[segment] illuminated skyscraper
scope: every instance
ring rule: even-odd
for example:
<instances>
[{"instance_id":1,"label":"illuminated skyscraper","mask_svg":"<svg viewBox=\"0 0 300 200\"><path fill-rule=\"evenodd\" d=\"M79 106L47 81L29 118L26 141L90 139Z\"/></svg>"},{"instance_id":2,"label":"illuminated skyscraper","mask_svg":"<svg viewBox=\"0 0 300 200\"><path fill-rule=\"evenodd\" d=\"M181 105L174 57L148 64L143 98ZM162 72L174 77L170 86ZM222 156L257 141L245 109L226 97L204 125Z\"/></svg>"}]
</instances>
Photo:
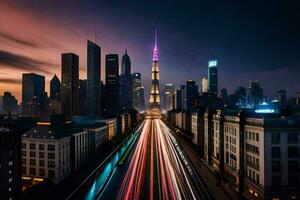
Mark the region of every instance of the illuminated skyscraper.
<instances>
[{"instance_id":1,"label":"illuminated skyscraper","mask_svg":"<svg viewBox=\"0 0 300 200\"><path fill-rule=\"evenodd\" d=\"M208 62L208 90L214 98L218 96L218 73L217 62L216 60L212 60Z\"/></svg>"},{"instance_id":2,"label":"illuminated skyscraper","mask_svg":"<svg viewBox=\"0 0 300 200\"><path fill-rule=\"evenodd\" d=\"M207 93L208 91L208 79L205 77L203 77L201 81L201 93Z\"/></svg>"},{"instance_id":3,"label":"illuminated skyscraper","mask_svg":"<svg viewBox=\"0 0 300 200\"><path fill-rule=\"evenodd\" d=\"M174 92L174 85L170 83L166 83L168 84L165 84L163 100L164 107L165 111L168 111L174 108L171 106L173 105L173 101L172 103Z\"/></svg>"},{"instance_id":4,"label":"illuminated skyscraper","mask_svg":"<svg viewBox=\"0 0 300 200\"><path fill-rule=\"evenodd\" d=\"M62 82L61 89L62 112L67 118L71 118L72 116L77 114L78 106L78 93L79 71L79 59L78 55L71 53L63 53L62 56L62 68L61 77L62 75L61 82Z\"/></svg>"},{"instance_id":5,"label":"illuminated skyscraper","mask_svg":"<svg viewBox=\"0 0 300 200\"><path fill-rule=\"evenodd\" d=\"M158 56L157 37L157 31L155 31L155 44L153 54L152 73L152 82L150 95L149 104L149 109L156 109L160 110L160 101L159 82L159 71Z\"/></svg>"},{"instance_id":6,"label":"illuminated skyscraper","mask_svg":"<svg viewBox=\"0 0 300 200\"><path fill-rule=\"evenodd\" d=\"M139 73L133 73L132 76L132 82L133 86L132 89L132 93L133 101L132 99L133 104L133 108L138 111L141 112L143 112L145 109L144 89L144 87L142 85L141 78L141 74Z\"/></svg>"},{"instance_id":7,"label":"illuminated skyscraper","mask_svg":"<svg viewBox=\"0 0 300 200\"><path fill-rule=\"evenodd\" d=\"M101 66L101 47L96 44L88 40L87 45L87 73L86 98L87 114L91 116L95 116L99 117L100 115L101 98L100 96Z\"/></svg>"}]
</instances>

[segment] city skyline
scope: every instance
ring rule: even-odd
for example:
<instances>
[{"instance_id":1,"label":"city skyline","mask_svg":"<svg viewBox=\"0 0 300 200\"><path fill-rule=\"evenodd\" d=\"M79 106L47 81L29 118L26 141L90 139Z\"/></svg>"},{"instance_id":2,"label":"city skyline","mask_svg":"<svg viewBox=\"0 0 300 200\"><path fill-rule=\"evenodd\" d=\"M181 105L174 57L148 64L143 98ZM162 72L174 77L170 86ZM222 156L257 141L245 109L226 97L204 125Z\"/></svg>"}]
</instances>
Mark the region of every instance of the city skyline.
<instances>
[{"instance_id":1,"label":"city skyline","mask_svg":"<svg viewBox=\"0 0 300 200\"><path fill-rule=\"evenodd\" d=\"M155 11L161 19L149 15L152 6L148 3L134 5L130 1L128 6L121 2L109 3L100 3L92 2L83 5L78 2L74 5L68 1L56 4L43 2L39 4L8 1L1 4L1 20L5 18L6 22L0 27L1 53L1 65L0 84L2 85L0 93L7 89L21 101L21 77L23 72L33 72L46 76L46 90L49 95L49 82L55 73L60 78L60 54L66 52L73 52L80 56L80 78L85 80L87 67L86 58L86 40L90 39L103 47L102 62L102 80L104 80L104 55L115 52L121 56L126 48L131 56L133 72L149 73L149 60L153 46L152 37L153 29L157 27L160 34L161 52L163 56L160 62L162 78L161 84L172 82L176 88L188 78L197 81L207 73L207 61L216 58L219 64L220 82L220 89L224 87L231 93L237 85L248 87L250 79L259 79L268 97L275 97L278 89L287 89L287 96L294 96L297 89L298 60L296 47L299 40L292 40L299 30L289 25L294 22L294 17L290 14L293 10L292 6L287 6L280 8L280 4L275 4L263 13L266 4L253 3L247 8L242 5L237 5L236 9L225 6L228 10L222 11L212 3L200 3L190 2L195 8L189 8L190 14L180 19L178 28L163 12L163 8L167 8L167 13L175 17L179 16L173 11L180 10L181 4L175 1L171 4L174 8L168 8L166 2L162 2L161 8ZM240 25L245 19L245 24L231 31L226 28L232 16L227 11L231 9L234 11L232 15L242 14L242 19L232 21ZM218 17L212 16L206 11L201 14L201 4L213 13L220 11L225 16L223 21ZM134 9L136 14L145 13L140 20L131 20L135 16L127 14ZM150 77L145 76L144 83L147 97L151 81ZM266 20L271 20L270 25L261 31L261 26ZM281 19L278 11L284 12L287 16ZM289 76L275 83L270 80ZM257 9L255 17L250 14L252 9ZM199 27L189 26L193 22L199 23ZM79 17L74 14L82 10L83 15ZM231 36L239 35L236 41L232 41ZM262 17L261 23L256 21L256 17ZM65 22L58 21L60 17L64 17ZM146 26L140 21L150 21ZM208 16L208 25L203 21ZM106 10L102 14L98 14L100 10ZM234 80L229 77L239 75ZM195 12L196 7L200 9L199 13ZM47 8L47 13L40 13ZM36 20L38 15L42 22ZM121 35L119 29L125 30ZM181 9L187 9L187 4ZM196 29L191 34L190 29ZM181 54L183 48L186 53ZM125 11L118 14L121 9ZM217 34L220 30L223 34ZM112 23L108 23L110 18ZM212 36L207 36L215 32ZM14 74L13 78L9 74ZM283 23L289 20L287 24ZM246 37L249 41L244 40Z\"/></svg>"}]
</instances>

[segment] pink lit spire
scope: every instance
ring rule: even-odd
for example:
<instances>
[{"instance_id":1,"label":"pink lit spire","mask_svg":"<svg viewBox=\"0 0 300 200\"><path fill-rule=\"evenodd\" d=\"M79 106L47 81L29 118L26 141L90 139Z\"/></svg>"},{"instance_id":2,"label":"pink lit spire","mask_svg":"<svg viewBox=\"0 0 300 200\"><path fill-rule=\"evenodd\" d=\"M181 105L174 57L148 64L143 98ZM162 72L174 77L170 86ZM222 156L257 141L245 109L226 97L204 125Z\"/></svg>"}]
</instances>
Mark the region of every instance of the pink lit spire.
<instances>
[{"instance_id":1,"label":"pink lit spire","mask_svg":"<svg viewBox=\"0 0 300 200\"><path fill-rule=\"evenodd\" d=\"M158 55L157 40L157 31L155 28L155 44L153 54L153 61L158 61Z\"/></svg>"}]
</instances>

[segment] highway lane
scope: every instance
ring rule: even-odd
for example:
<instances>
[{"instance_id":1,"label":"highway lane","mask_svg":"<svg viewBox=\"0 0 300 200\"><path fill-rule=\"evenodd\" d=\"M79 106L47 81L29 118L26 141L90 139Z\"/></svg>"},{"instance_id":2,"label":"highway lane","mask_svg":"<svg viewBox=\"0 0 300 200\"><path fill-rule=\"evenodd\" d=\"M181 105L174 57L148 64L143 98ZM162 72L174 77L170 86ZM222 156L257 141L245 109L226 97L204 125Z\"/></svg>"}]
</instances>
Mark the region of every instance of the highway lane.
<instances>
[{"instance_id":1,"label":"highway lane","mask_svg":"<svg viewBox=\"0 0 300 200\"><path fill-rule=\"evenodd\" d=\"M193 168L190 164L181 148L178 144L171 131L161 119L146 119L143 127L140 133L138 140L133 148L127 153L126 160L120 164L116 165L107 182L98 196L98 199L123 199L128 200L135 199L159 199L163 200L176 199L209 199L209 198L199 182L200 181L195 173Z\"/></svg>"}]
</instances>

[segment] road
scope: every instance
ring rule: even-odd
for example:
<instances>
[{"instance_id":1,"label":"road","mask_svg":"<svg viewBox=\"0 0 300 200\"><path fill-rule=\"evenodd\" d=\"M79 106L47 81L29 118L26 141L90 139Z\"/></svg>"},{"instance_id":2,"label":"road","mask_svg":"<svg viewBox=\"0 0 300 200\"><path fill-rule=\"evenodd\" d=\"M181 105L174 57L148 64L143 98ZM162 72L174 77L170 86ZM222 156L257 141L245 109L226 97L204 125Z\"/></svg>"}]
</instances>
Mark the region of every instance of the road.
<instances>
[{"instance_id":1,"label":"road","mask_svg":"<svg viewBox=\"0 0 300 200\"><path fill-rule=\"evenodd\" d=\"M173 199L210 199L210 197L202 185L201 181L190 164L184 152L178 144L171 131L161 119L146 119L139 132L139 137L136 142L127 149L126 152L112 171L104 186L97 193L93 198L102 199L115 199L119 200L124 199L128 200L147 199L151 200L156 199L164 200Z\"/></svg>"}]
</instances>

